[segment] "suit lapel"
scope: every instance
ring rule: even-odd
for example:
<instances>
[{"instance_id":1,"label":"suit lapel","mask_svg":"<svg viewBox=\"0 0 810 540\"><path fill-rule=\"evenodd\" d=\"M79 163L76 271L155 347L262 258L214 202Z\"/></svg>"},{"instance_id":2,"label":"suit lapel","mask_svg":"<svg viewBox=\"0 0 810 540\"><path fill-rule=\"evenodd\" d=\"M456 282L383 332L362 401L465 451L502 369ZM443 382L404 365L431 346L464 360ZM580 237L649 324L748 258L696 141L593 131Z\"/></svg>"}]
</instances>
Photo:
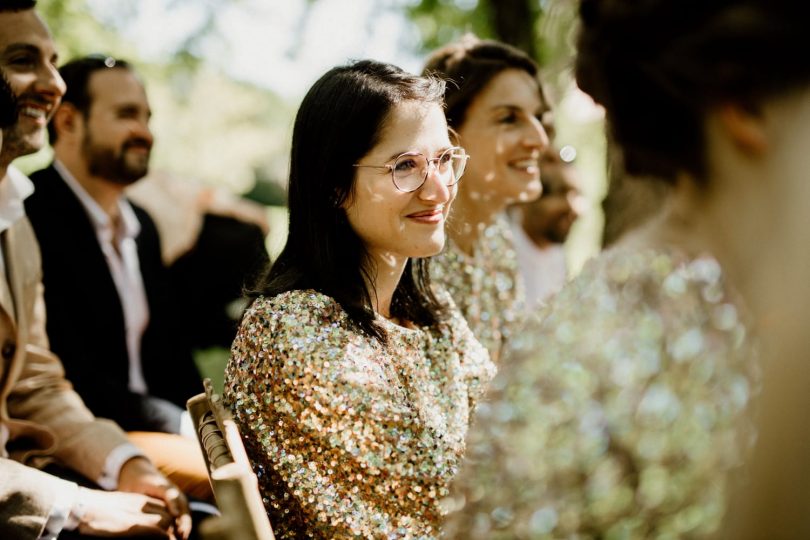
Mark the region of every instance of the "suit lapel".
<instances>
[{"instance_id":1,"label":"suit lapel","mask_svg":"<svg viewBox=\"0 0 810 540\"><path fill-rule=\"evenodd\" d=\"M9 257L10 250L8 247L10 242L14 242L10 237L14 235L12 227L0 234L0 247L2 249L4 268L4 275L0 282L0 306L14 326L16 323L16 314L14 298L20 298L20 291L17 290L11 291L17 288L12 283L20 280L15 280L15 276L18 272L14 265L14 257Z\"/></svg>"},{"instance_id":2,"label":"suit lapel","mask_svg":"<svg viewBox=\"0 0 810 540\"><path fill-rule=\"evenodd\" d=\"M0 315L7 317L10 327L7 337L17 343L17 349L13 359L7 364L2 383L2 397L4 401L9 388L10 381L16 381L23 367L25 355L25 345L28 340L28 335L26 311L26 298L24 290L26 275L37 275L35 270L38 253L31 254L29 250L37 245L33 240L33 235L28 232L26 220L22 220L15 223L6 231L1 236L6 275L6 279L1 280L0 288L6 297L10 307L3 306L4 313Z\"/></svg>"}]
</instances>

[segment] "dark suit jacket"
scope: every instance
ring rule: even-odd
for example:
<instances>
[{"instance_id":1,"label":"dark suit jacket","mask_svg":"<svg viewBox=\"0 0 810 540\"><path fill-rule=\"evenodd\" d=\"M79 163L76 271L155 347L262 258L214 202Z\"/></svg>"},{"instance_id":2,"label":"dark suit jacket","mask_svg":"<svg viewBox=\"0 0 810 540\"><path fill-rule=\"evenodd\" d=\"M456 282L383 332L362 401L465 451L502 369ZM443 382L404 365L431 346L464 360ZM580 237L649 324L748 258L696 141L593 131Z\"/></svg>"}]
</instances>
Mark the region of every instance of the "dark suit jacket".
<instances>
[{"instance_id":1,"label":"dark suit jacket","mask_svg":"<svg viewBox=\"0 0 810 540\"><path fill-rule=\"evenodd\" d=\"M181 319L194 348L219 347L229 349L236 335L241 313L234 314L227 311L230 305L243 296L243 288L254 288L257 275L269 263L264 234L259 226L233 218L208 213L204 215L203 226L192 249L178 258L169 269L172 287L185 301L187 312Z\"/></svg>"},{"instance_id":2,"label":"dark suit jacket","mask_svg":"<svg viewBox=\"0 0 810 540\"><path fill-rule=\"evenodd\" d=\"M144 374L150 395L146 396L131 392L128 388L129 357L126 345L124 318L120 299L92 223L80 201L54 168L50 166L31 175L37 191L26 200L26 210L41 247L48 333L53 351L61 357L68 377L95 415L114 419L126 430L177 432L186 399L199 392L201 385L185 335L177 322L183 316L172 299L166 270L161 259L159 238L153 222L143 210L133 205L141 226L141 232L136 240L141 271L148 301L150 320L142 340L141 357Z\"/></svg>"}]
</instances>

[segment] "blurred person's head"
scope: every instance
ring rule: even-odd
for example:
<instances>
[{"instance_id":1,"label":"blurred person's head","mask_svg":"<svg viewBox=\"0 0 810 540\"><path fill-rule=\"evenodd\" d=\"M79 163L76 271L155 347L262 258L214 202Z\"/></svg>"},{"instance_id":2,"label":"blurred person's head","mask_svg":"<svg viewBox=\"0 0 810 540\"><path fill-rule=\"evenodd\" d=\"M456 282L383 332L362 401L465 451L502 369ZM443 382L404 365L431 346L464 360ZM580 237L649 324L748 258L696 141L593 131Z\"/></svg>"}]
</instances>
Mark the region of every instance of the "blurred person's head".
<instances>
[{"instance_id":1,"label":"blurred person's head","mask_svg":"<svg viewBox=\"0 0 810 540\"><path fill-rule=\"evenodd\" d=\"M805 17L810 11L806 3L787 0L716 0L681 2L674 0L649 0L633 3L610 0L582 0L581 5L581 25L576 63L576 75L579 86L605 107L611 131L622 151L625 170L632 175L659 177L673 182L679 172L687 172L698 181L704 180L709 170L707 159L710 144L707 123L714 114L733 106L741 119L761 117L765 104L806 89L810 78L810 64L795 61L795 53L806 50Z\"/></svg>"},{"instance_id":2,"label":"blurred person's head","mask_svg":"<svg viewBox=\"0 0 810 540\"><path fill-rule=\"evenodd\" d=\"M289 290L313 288L336 299L362 329L381 338L382 334L374 322L373 302L374 283L383 265L402 260L405 268L391 303L391 314L421 324L432 324L441 309L429 289L426 258L440 251L444 244L444 218L455 195L457 178L447 166L455 159L446 151L452 147L442 108L444 87L440 80L412 75L392 65L367 60L334 68L318 80L304 97L295 120L291 149L289 191L289 234L285 248L259 288L262 294L271 295Z\"/></svg>"},{"instance_id":3,"label":"blurred person's head","mask_svg":"<svg viewBox=\"0 0 810 540\"><path fill-rule=\"evenodd\" d=\"M136 73L128 62L107 56L93 55L73 60L62 66L59 71L68 87L57 113L49 126L50 137L57 156L74 174L87 174L91 177L122 185L131 184L147 174L153 139L149 126L151 111L144 86Z\"/></svg>"},{"instance_id":4,"label":"blurred person's head","mask_svg":"<svg viewBox=\"0 0 810 540\"><path fill-rule=\"evenodd\" d=\"M810 255L807 251L810 207L810 63L796 60L797 54L807 50L810 3L790 0L646 0L638 3L613 0L582 0L580 11L581 24L575 72L579 86L605 107L609 127L629 174L648 179L661 179L674 187L667 196L667 211L636 234L654 235L692 251L708 251L716 256L755 312L788 325L808 314L784 315L805 300L795 292L804 289L810 268Z\"/></svg>"},{"instance_id":5,"label":"blurred person's head","mask_svg":"<svg viewBox=\"0 0 810 540\"><path fill-rule=\"evenodd\" d=\"M55 111L65 90L65 86L56 69L57 56L52 38L46 26L34 10L35 0L9 0L0 2L0 71L6 78L18 102L18 121L4 129L4 142L0 157L0 168L5 169L14 159L37 151L45 145L45 126Z\"/></svg>"},{"instance_id":6,"label":"blurred person's head","mask_svg":"<svg viewBox=\"0 0 810 540\"><path fill-rule=\"evenodd\" d=\"M517 205L516 210L519 214L521 224L523 229L536 245L561 244L565 242L573 224L579 216L582 209L579 174L570 157L564 152L573 148L567 147L562 151L553 144L542 155L540 169L543 188L541 196L534 201Z\"/></svg>"},{"instance_id":7,"label":"blurred person's head","mask_svg":"<svg viewBox=\"0 0 810 540\"><path fill-rule=\"evenodd\" d=\"M445 96L448 125L458 134L459 142L472 156L465 175L465 186L462 191L462 198L475 200L490 206L496 212L512 202L534 200L541 192L539 164L541 154L549 143L542 123L544 114L549 110L538 75L538 68L535 62L523 52L504 43L479 39L469 35L432 53L425 64L424 72L447 80Z\"/></svg>"}]
</instances>

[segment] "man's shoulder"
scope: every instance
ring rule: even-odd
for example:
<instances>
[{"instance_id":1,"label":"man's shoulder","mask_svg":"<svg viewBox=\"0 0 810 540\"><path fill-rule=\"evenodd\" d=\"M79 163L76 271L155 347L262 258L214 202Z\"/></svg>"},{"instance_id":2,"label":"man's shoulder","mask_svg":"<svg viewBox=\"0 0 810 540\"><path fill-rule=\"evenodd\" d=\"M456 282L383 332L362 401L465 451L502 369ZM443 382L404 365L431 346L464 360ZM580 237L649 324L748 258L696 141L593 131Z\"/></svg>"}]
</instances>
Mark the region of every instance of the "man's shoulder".
<instances>
[{"instance_id":1,"label":"man's shoulder","mask_svg":"<svg viewBox=\"0 0 810 540\"><path fill-rule=\"evenodd\" d=\"M90 226L86 215L82 210L81 204L52 164L45 168L34 172L29 175L34 187L34 191L24 202L25 212L35 232L43 252L57 246L60 251L70 249L75 252L78 248L75 239L85 237L86 228ZM71 240L69 244L65 244L66 238Z\"/></svg>"},{"instance_id":2,"label":"man's shoulder","mask_svg":"<svg viewBox=\"0 0 810 540\"><path fill-rule=\"evenodd\" d=\"M26 210L29 214L43 206L50 205L60 199L54 194L58 194L61 189L66 189L67 187L62 180L57 170L51 165L36 171L28 175L34 186L34 191L32 195L27 198L25 202Z\"/></svg>"},{"instance_id":3,"label":"man's shoulder","mask_svg":"<svg viewBox=\"0 0 810 540\"><path fill-rule=\"evenodd\" d=\"M30 173L28 176L35 185L39 191L39 185L45 185L45 187L50 187L44 184L49 183L53 178L59 178L59 174L51 162L48 166Z\"/></svg>"}]
</instances>

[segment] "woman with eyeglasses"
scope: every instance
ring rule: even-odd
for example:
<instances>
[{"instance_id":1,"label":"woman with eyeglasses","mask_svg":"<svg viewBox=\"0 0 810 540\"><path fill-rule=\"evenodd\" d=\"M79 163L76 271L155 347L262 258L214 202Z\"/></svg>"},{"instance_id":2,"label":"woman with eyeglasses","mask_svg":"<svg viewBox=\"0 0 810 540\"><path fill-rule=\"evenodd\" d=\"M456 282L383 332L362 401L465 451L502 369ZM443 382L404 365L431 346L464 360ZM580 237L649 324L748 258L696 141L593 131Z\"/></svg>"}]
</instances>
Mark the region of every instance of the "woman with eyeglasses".
<instances>
[{"instance_id":1,"label":"woman with eyeglasses","mask_svg":"<svg viewBox=\"0 0 810 540\"><path fill-rule=\"evenodd\" d=\"M810 202L810 64L795 61L795 52L806 48L810 3L784 0L647 0L643 2L581 0L576 74L578 85L606 109L608 125L630 175L670 186L666 203L655 218L626 236L586 268L525 328L480 415L470 436L467 467L459 475L447 537L469 539L591 539L810 538L807 504L809 382L807 323L810 312L808 221Z\"/></svg>"},{"instance_id":2,"label":"woman with eyeglasses","mask_svg":"<svg viewBox=\"0 0 810 540\"><path fill-rule=\"evenodd\" d=\"M443 82L411 75L389 64L362 61L328 71L307 93L296 116L292 144L289 189L289 236L284 250L261 281L236 338L226 373L224 399L236 417L278 538L433 538L439 535L440 502L462 456L472 406L495 371L484 348L477 342L447 294L431 287L427 261L445 245L444 223L466 163L466 152L451 143L443 111Z\"/></svg>"},{"instance_id":3,"label":"woman with eyeglasses","mask_svg":"<svg viewBox=\"0 0 810 540\"><path fill-rule=\"evenodd\" d=\"M465 179L447 226L449 240L444 251L434 259L432 266L433 279L446 287L464 314L474 334L488 349L493 360L497 361L507 340L511 338L519 323L524 293L506 210L511 203L535 200L541 193L539 165L541 157L549 142L541 121L548 108L538 77L538 66L524 53L508 45L467 36L461 40L434 52L427 61L424 72L448 80L445 92L447 122L472 157L466 170Z\"/></svg>"}]
</instances>

